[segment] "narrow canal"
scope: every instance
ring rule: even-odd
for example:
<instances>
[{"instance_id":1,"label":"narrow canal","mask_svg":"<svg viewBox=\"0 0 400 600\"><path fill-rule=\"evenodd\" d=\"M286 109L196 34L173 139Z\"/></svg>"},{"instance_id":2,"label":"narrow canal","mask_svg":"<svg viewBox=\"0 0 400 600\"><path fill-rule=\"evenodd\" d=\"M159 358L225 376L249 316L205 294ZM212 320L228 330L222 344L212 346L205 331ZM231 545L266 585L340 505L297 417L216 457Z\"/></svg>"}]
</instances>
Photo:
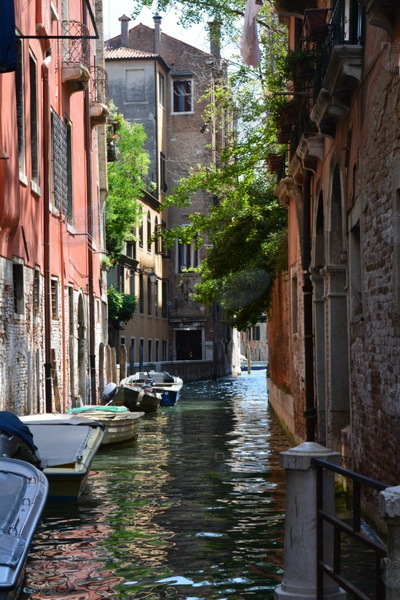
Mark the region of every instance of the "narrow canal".
<instances>
[{"instance_id":1,"label":"narrow canal","mask_svg":"<svg viewBox=\"0 0 400 600\"><path fill-rule=\"evenodd\" d=\"M142 418L138 442L100 451L95 458L85 491L77 503L48 505L31 547L27 566L26 599L99 600L105 598L121 599L230 600L272 600L274 589L282 578L285 475L278 463L279 451L289 448L289 442L268 408L265 371L255 371L235 378L186 385L176 406Z\"/></svg>"}]
</instances>

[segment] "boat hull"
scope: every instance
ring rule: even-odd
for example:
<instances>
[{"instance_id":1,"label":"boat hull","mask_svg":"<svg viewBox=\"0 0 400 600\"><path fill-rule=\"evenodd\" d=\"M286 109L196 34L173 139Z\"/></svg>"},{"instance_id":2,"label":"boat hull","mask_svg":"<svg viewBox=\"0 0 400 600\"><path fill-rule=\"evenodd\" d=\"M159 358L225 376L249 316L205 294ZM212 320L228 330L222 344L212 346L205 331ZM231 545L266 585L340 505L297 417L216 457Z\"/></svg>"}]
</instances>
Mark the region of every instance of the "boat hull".
<instances>
[{"instance_id":1,"label":"boat hull","mask_svg":"<svg viewBox=\"0 0 400 600\"><path fill-rule=\"evenodd\" d=\"M81 408L72 409L68 412L92 420L96 420L104 426L104 437L101 445L103 446L138 439L140 424L140 419L145 412L132 412L124 407L118 407L112 406L108 407L94 406L85 406Z\"/></svg>"},{"instance_id":2,"label":"boat hull","mask_svg":"<svg viewBox=\"0 0 400 600\"><path fill-rule=\"evenodd\" d=\"M26 416L20 418L31 430L42 464L42 469L48 480L49 486L48 498L52 501L70 501L78 499L86 483L92 461L101 444L104 437L104 430L101 423L72 415L61 415L43 414Z\"/></svg>"},{"instance_id":3,"label":"boat hull","mask_svg":"<svg viewBox=\"0 0 400 600\"><path fill-rule=\"evenodd\" d=\"M140 386L145 386L147 381L153 391L160 395L160 406L173 406L178 401L179 395L183 382L181 378L170 374L164 371L154 371L152 370L147 372L139 372L121 381L121 386L125 390L130 387L140 389ZM141 409L144 410L144 409L141 405Z\"/></svg>"},{"instance_id":4,"label":"boat hull","mask_svg":"<svg viewBox=\"0 0 400 600\"><path fill-rule=\"evenodd\" d=\"M17 459L0 457L0 485L2 489L0 511L0 600L8 600L19 597L24 583L26 560L30 545L43 511L47 499L48 489L48 482L46 476L39 470L29 463Z\"/></svg>"}]
</instances>

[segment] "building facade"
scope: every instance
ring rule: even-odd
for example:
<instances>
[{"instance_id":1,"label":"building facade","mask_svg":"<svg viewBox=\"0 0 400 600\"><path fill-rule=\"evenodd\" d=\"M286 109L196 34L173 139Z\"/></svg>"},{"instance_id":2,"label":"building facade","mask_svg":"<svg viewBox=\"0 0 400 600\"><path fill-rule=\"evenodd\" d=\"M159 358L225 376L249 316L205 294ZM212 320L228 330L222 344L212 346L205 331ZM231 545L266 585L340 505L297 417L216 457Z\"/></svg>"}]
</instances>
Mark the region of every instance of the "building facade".
<instances>
[{"instance_id":1,"label":"building facade","mask_svg":"<svg viewBox=\"0 0 400 600\"><path fill-rule=\"evenodd\" d=\"M289 100L296 105L297 111L292 119L288 144L288 172L278 183L277 194L288 209L289 219L288 271L276 283L269 327L269 401L297 442L314 439L334 450L341 452L345 464L366 475L393 485L397 483L399 474L399 451L397 442L400 422L399 238L400 135L399 122L400 8L395 1L354 0L330 2L308 0L293 3L286 0L276 0L276 10L288 26L290 48L295 51L300 60L294 72L294 95Z\"/></svg>"},{"instance_id":2,"label":"building facade","mask_svg":"<svg viewBox=\"0 0 400 600\"><path fill-rule=\"evenodd\" d=\"M9 40L3 39L0 51L0 300L2 308L0 317L1 341L0 407L18 413L62 411L78 402L97 402L99 388L104 383L103 364L107 327L106 282L101 270L101 256L104 251L104 204L106 189L105 137L99 133L108 113L106 74L102 68L101 25L101 4L96 8L92 2L38 0L31 3L16 1L9 15Z\"/></svg>"},{"instance_id":3,"label":"building facade","mask_svg":"<svg viewBox=\"0 0 400 600\"><path fill-rule=\"evenodd\" d=\"M132 321L125 325L120 335L130 349L136 367L144 357L144 363L191 361L204 364L204 369L198 366L200 378L217 377L231 372L232 335L219 306L207 307L194 302L190 297L199 276L191 270L199 265L206 252L205 246L198 248L194 239L191 243L176 243L174 247L166 250L161 242L151 242L151 237L157 229L189 225L189 212L206 212L215 199L205 192L198 193L189 207L182 208L174 206L162 211L161 206L167 195L194 166L217 161L215 147L222 142L214 122L206 120L205 112L209 101L205 97L220 78L224 76L224 66L218 53L206 53L161 32L161 17L154 17L154 29L141 24L128 30L129 18L124 15L121 20L121 35L107 42L105 57L110 89L110 96L127 121L142 123L147 133L146 149L150 158L150 167L142 200L143 208L143 223L136 233L135 256L137 260L134 290L139 290L139 311ZM157 284L148 284L148 274L151 268L157 276Z\"/></svg>"}]
</instances>

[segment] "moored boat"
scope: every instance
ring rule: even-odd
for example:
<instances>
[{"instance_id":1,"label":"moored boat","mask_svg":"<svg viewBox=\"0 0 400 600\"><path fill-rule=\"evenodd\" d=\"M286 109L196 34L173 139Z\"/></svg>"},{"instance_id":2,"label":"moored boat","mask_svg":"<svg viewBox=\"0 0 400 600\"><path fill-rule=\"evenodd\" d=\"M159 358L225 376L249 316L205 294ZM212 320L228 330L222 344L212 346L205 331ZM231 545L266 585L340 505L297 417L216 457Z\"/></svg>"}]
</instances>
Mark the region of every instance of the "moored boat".
<instances>
[{"instance_id":1,"label":"moored boat","mask_svg":"<svg viewBox=\"0 0 400 600\"><path fill-rule=\"evenodd\" d=\"M155 392L161 394L160 406L173 406L177 401L179 397L180 391L183 385L183 381L180 377L172 375L165 371L159 371L151 370L144 372L140 371L130 376L121 382L121 385L128 381L132 385L136 385L140 386L146 384L150 387L151 386Z\"/></svg>"},{"instance_id":2,"label":"moored boat","mask_svg":"<svg viewBox=\"0 0 400 600\"><path fill-rule=\"evenodd\" d=\"M37 453L40 458L40 466L49 481L49 500L61 501L76 500L82 491L89 473L92 461L101 444L104 437L104 426L98 421L67 414L48 414L23 415L20 419L29 429L33 436L34 443L37 448Z\"/></svg>"},{"instance_id":3,"label":"moored boat","mask_svg":"<svg viewBox=\"0 0 400 600\"><path fill-rule=\"evenodd\" d=\"M0 484L1 488L0 519L0 600L9 600L19 598L24 582L26 560L30 545L40 519L47 498L48 488L48 482L46 476L32 464L18 459L0 457Z\"/></svg>"},{"instance_id":4,"label":"moored boat","mask_svg":"<svg viewBox=\"0 0 400 600\"><path fill-rule=\"evenodd\" d=\"M133 375L121 380L117 393L113 399L114 404L118 406L123 405L133 412L138 411L142 411L146 413L157 411L162 399L161 393L155 390L151 382L147 380L147 378L139 382L133 379L135 375Z\"/></svg>"},{"instance_id":5,"label":"moored boat","mask_svg":"<svg viewBox=\"0 0 400 600\"><path fill-rule=\"evenodd\" d=\"M98 421L104 426L104 437L102 442L102 446L138 439L140 418L143 416L144 412L131 412L126 406L112 406L88 405L67 410L67 413Z\"/></svg>"}]
</instances>

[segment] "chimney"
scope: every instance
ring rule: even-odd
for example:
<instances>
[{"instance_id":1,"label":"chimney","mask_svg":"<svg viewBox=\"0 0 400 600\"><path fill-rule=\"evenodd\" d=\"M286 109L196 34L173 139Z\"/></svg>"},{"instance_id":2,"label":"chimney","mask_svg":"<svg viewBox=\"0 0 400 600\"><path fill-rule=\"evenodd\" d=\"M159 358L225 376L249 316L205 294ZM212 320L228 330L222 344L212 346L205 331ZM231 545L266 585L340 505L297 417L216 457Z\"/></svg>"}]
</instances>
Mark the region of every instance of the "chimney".
<instances>
[{"instance_id":1,"label":"chimney","mask_svg":"<svg viewBox=\"0 0 400 600\"><path fill-rule=\"evenodd\" d=\"M131 20L129 16L128 18L125 14L118 19L121 23L121 44L119 44L123 47L129 47L128 34L128 24Z\"/></svg>"},{"instance_id":2,"label":"chimney","mask_svg":"<svg viewBox=\"0 0 400 600\"><path fill-rule=\"evenodd\" d=\"M210 46L210 52L216 59L220 59L221 57L220 51L221 47L221 22L209 22Z\"/></svg>"},{"instance_id":3,"label":"chimney","mask_svg":"<svg viewBox=\"0 0 400 600\"><path fill-rule=\"evenodd\" d=\"M158 56L161 52L161 30L160 28L162 17L158 15L153 16L154 24L154 53Z\"/></svg>"}]
</instances>

